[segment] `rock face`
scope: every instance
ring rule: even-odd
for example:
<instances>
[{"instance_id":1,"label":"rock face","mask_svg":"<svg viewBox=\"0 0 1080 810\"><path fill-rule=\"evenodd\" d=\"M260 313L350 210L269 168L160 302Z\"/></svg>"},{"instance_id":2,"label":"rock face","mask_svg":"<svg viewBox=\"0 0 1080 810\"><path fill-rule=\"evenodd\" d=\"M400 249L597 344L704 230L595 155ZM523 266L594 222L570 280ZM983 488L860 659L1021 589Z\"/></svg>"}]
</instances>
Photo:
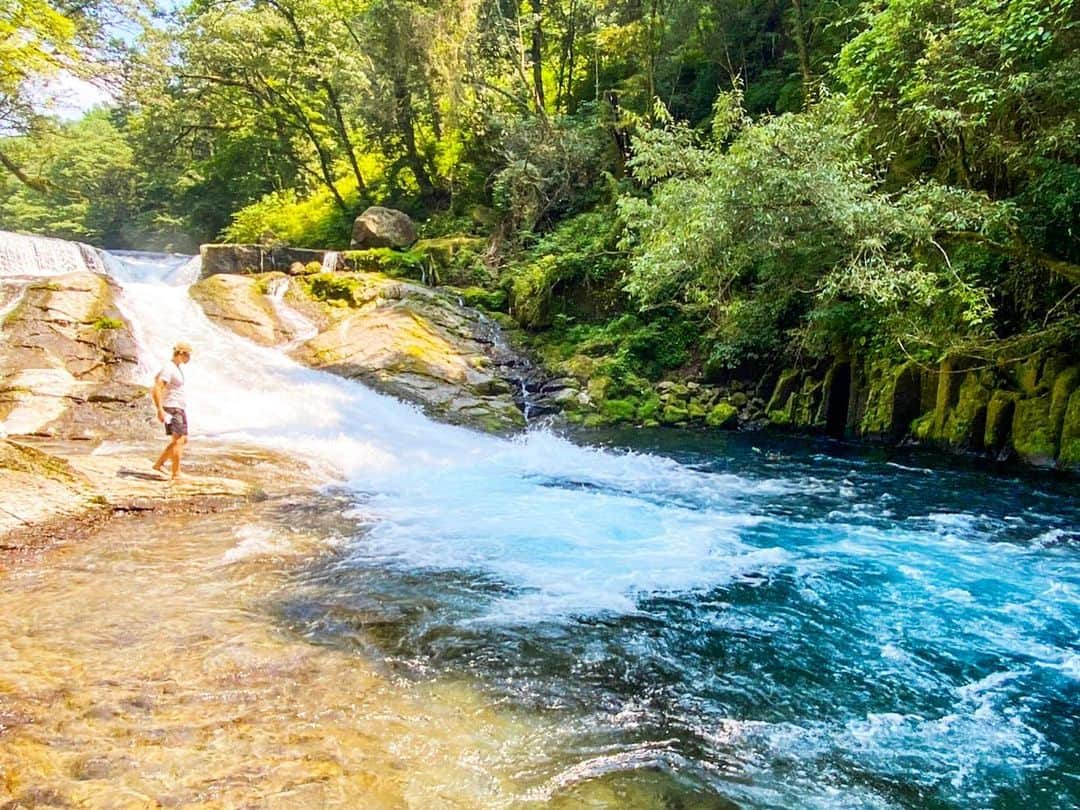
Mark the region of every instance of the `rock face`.
<instances>
[{"instance_id":1,"label":"rock face","mask_svg":"<svg viewBox=\"0 0 1080 810\"><path fill-rule=\"evenodd\" d=\"M134 438L156 435L153 411L147 400L147 381L138 378L136 346L128 326L113 302L118 289L108 278L87 271L25 281L3 280L2 285L13 300L0 328L0 427L6 434L31 434L91 439Z\"/></svg>"},{"instance_id":2,"label":"rock face","mask_svg":"<svg viewBox=\"0 0 1080 810\"><path fill-rule=\"evenodd\" d=\"M267 292L275 281L291 285L284 298L293 313L318 331L294 348L291 355L307 365L358 380L382 392L421 406L430 415L441 420L501 433L524 427L519 379L525 371L526 361L506 344L497 325L475 310L461 306L453 295L375 273L325 273L295 278L276 276L219 276L199 282L191 292L215 322L264 344L280 344L305 337L271 305Z\"/></svg>"},{"instance_id":3,"label":"rock face","mask_svg":"<svg viewBox=\"0 0 1080 810\"><path fill-rule=\"evenodd\" d=\"M394 248L407 248L417 240L416 228L409 216L398 210L377 206L373 206L364 211L354 222L350 244L350 248L359 249L387 247Z\"/></svg>"},{"instance_id":4,"label":"rock face","mask_svg":"<svg viewBox=\"0 0 1080 810\"><path fill-rule=\"evenodd\" d=\"M199 303L210 318L219 324L261 345L280 345L296 339L301 335L296 322L287 322L282 316L283 308L276 307L274 294L278 285L288 285L288 279L281 274L253 275L222 275L202 279L190 288L190 295Z\"/></svg>"},{"instance_id":5,"label":"rock face","mask_svg":"<svg viewBox=\"0 0 1080 810\"><path fill-rule=\"evenodd\" d=\"M947 358L933 368L909 362L894 364L884 361L836 364L827 370L788 369L780 375L767 410L770 419L775 425L820 431L839 420L843 433L859 437L894 441L906 438L943 449L980 454L1004 460L1014 457L1031 466L1080 469L1080 360L1063 354L1044 353L1013 365L994 368L960 357Z\"/></svg>"},{"instance_id":6,"label":"rock face","mask_svg":"<svg viewBox=\"0 0 1080 810\"><path fill-rule=\"evenodd\" d=\"M332 251L312 250L278 246L268 246L244 244L203 244L200 249L202 267L200 277L204 279L217 274L240 274L274 272L285 272L293 274L307 272L312 263L322 265L328 255L333 255Z\"/></svg>"}]
</instances>

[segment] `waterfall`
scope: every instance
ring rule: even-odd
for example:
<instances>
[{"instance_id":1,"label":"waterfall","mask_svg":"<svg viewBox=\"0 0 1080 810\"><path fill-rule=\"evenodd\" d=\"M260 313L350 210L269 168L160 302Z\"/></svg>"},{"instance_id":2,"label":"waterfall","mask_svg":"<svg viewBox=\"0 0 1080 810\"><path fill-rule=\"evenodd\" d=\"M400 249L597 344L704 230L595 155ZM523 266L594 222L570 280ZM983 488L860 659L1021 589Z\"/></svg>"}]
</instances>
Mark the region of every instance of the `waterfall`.
<instances>
[{"instance_id":1,"label":"waterfall","mask_svg":"<svg viewBox=\"0 0 1080 810\"><path fill-rule=\"evenodd\" d=\"M88 271L98 273L106 272L105 261L100 251L88 245L53 238L39 237L0 231L0 276L28 276L59 275L72 272Z\"/></svg>"},{"instance_id":2,"label":"waterfall","mask_svg":"<svg viewBox=\"0 0 1080 810\"><path fill-rule=\"evenodd\" d=\"M281 350L287 353L297 346L317 335L319 330L316 324L292 307L285 303L284 298L290 286L290 279L286 277L278 277L270 280L267 290L267 294L278 318L286 326L293 337Z\"/></svg>"},{"instance_id":3,"label":"waterfall","mask_svg":"<svg viewBox=\"0 0 1080 810\"><path fill-rule=\"evenodd\" d=\"M339 253L336 251L327 251L324 255L321 268L323 272L333 272L337 270L339 259Z\"/></svg>"}]
</instances>

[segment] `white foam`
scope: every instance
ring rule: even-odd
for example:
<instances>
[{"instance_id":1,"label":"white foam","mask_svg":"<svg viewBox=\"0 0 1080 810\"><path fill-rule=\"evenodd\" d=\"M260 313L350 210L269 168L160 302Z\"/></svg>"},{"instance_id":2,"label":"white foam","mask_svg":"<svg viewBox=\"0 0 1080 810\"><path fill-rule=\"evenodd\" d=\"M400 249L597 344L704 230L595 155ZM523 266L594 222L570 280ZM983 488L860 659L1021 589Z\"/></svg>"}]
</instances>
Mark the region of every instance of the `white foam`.
<instances>
[{"instance_id":1,"label":"white foam","mask_svg":"<svg viewBox=\"0 0 1080 810\"><path fill-rule=\"evenodd\" d=\"M272 556L287 553L291 550L290 544L277 533L268 527L256 525L246 525L235 530L234 535L239 542L223 554L220 561L220 565L230 565L253 557Z\"/></svg>"}]
</instances>

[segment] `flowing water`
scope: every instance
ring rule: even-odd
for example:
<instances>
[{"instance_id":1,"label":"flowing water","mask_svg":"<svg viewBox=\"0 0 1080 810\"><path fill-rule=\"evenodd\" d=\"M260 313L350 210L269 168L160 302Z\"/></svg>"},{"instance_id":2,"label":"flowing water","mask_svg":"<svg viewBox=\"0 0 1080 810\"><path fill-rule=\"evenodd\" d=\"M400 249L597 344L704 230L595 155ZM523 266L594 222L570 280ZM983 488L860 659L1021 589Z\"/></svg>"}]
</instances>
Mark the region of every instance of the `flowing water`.
<instances>
[{"instance_id":1,"label":"flowing water","mask_svg":"<svg viewBox=\"0 0 1080 810\"><path fill-rule=\"evenodd\" d=\"M104 258L125 289L121 307L134 326L149 377L177 338L196 346L187 372L194 453L201 437L231 438L286 449L338 471L344 484L314 500L252 506L242 513L114 523L105 535L5 573L0 605L0 792L98 806L174 804L382 807L1073 807L1080 803L1080 513L1074 480L996 471L938 457L859 450L840 444L749 436L637 431L563 438L538 430L510 442L431 422L413 409L354 384L299 367L281 354L216 329L185 294L193 268L182 259L137 254Z\"/></svg>"}]
</instances>

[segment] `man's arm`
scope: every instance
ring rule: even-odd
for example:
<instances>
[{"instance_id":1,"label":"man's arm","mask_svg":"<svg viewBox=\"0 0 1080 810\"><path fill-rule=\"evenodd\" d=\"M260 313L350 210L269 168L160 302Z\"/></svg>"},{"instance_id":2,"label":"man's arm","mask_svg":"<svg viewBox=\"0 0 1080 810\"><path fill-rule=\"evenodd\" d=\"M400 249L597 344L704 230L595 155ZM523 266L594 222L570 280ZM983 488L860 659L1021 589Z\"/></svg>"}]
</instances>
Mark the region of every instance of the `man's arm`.
<instances>
[{"instance_id":1,"label":"man's arm","mask_svg":"<svg viewBox=\"0 0 1080 810\"><path fill-rule=\"evenodd\" d=\"M163 402L166 386L166 384L160 373L155 377L151 392L151 397L156 409L158 421L162 423L166 423L166 415L163 408Z\"/></svg>"}]
</instances>

